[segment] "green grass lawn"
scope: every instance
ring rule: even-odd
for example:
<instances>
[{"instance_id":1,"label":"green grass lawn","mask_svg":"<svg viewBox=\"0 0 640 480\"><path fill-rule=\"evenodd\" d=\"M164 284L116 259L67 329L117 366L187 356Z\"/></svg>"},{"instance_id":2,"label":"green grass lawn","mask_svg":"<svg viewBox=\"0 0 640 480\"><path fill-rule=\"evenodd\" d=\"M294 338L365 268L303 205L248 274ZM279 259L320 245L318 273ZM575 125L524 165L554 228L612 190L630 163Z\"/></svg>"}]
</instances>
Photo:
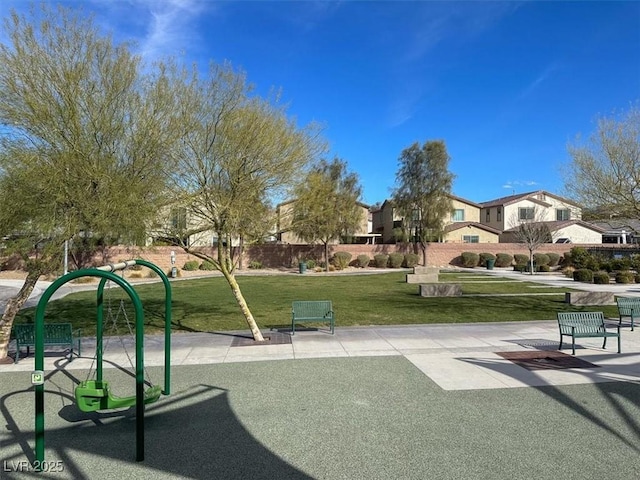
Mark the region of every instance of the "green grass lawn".
<instances>
[{"instance_id":1,"label":"green grass lawn","mask_svg":"<svg viewBox=\"0 0 640 480\"><path fill-rule=\"evenodd\" d=\"M336 326L381 325L543 320L554 320L558 311L593 310L594 306L581 308L564 303L564 292L569 290L525 282L501 280L489 276L485 283L475 274L442 274L440 278L443 282L452 281L461 283L464 295L486 295L476 296L425 298L418 296L418 285L405 283L405 271L371 275L274 275L237 277L243 293L260 328L285 327L290 324L291 302L295 300L332 300L336 314ZM246 330L247 326L227 283L221 276L172 282L173 302L173 329L181 331L207 331ZM69 321L89 334L95 327L95 290L70 295L62 299L53 301L47 306L45 322L58 322ZM159 283L134 286L144 304L146 331L150 333L161 330L163 325L164 287ZM121 291L105 291L105 297L111 296L113 314L118 310ZM33 321L34 308L21 311L17 321ZM596 307L608 316L617 317L616 306ZM118 332L123 333L128 330L121 314ZM134 317L131 308L127 308L127 315L133 325ZM557 293L557 295L538 296L530 295L538 293ZM497 296L500 294L512 294L517 296Z\"/></svg>"}]
</instances>

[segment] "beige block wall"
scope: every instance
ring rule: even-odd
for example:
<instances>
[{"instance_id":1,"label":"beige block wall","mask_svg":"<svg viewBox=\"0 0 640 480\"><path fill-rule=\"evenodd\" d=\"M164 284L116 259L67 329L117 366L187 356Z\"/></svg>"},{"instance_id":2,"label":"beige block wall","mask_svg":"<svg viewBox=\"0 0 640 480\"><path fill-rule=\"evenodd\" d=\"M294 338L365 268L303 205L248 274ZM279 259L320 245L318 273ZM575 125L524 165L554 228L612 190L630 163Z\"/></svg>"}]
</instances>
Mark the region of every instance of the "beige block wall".
<instances>
[{"instance_id":1,"label":"beige block wall","mask_svg":"<svg viewBox=\"0 0 640 480\"><path fill-rule=\"evenodd\" d=\"M260 261L265 268L295 268L300 259L323 260L323 246L270 244L247 247L244 258L244 269L248 266L251 260ZM432 243L427 246L427 265L435 267L449 267L455 264L463 252L490 253L528 254L527 248L522 244L507 243L473 244L447 243ZM97 265L137 258L141 258L151 262L168 272L171 267L170 258L172 249L176 254L176 267L181 268L187 260L198 260L192 255L186 254L181 249L169 247L132 248L115 247L110 249L96 261ZM352 254L353 261L360 254L367 254L372 259L375 254L397 252L406 253L413 252L413 244L352 245L342 244L330 246L330 254L340 251L346 251ZM637 250L635 245L571 244L545 244L536 251L543 253L553 252L563 256L575 246ZM215 250L211 248L201 249L215 256Z\"/></svg>"}]
</instances>

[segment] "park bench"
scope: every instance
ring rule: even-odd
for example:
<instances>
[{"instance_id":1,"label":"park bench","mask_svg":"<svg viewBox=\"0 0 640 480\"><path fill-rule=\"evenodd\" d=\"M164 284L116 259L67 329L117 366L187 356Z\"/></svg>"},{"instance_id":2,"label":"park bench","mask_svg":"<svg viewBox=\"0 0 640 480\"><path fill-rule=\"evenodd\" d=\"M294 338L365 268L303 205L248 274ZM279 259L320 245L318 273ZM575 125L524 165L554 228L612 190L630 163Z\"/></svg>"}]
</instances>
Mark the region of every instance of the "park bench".
<instances>
[{"instance_id":1,"label":"park bench","mask_svg":"<svg viewBox=\"0 0 640 480\"><path fill-rule=\"evenodd\" d=\"M620 325L616 326L618 332L606 331L605 318L603 312L558 312L557 317L560 333L560 344L559 349L562 349L563 336L571 336L572 340L572 354L575 355L575 338L595 338L599 337L604 338L602 349L606 347L606 341L608 337L618 337L618 353L621 353L621 348Z\"/></svg>"},{"instance_id":2,"label":"park bench","mask_svg":"<svg viewBox=\"0 0 640 480\"><path fill-rule=\"evenodd\" d=\"M622 322L624 317L630 317L631 332L634 331L634 325L635 317L640 317L640 297L616 297L616 299L619 315L620 325Z\"/></svg>"},{"instance_id":3,"label":"park bench","mask_svg":"<svg viewBox=\"0 0 640 480\"><path fill-rule=\"evenodd\" d=\"M69 346L69 361L72 360L74 352L74 344L77 344L77 356L81 356L81 329L73 330L71 323L54 323L50 324L44 324L44 346ZM31 346L35 347L35 324L17 324L13 326L13 330L16 343L16 354L14 363L18 362L20 355L20 350L23 346L27 348L27 357L29 354L29 349Z\"/></svg>"},{"instance_id":4,"label":"park bench","mask_svg":"<svg viewBox=\"0 0 640 480\"><path fill-rule=\"evenodd\" d=\"M330 326L330 330L333 335L334 331L334 314L331 301L294 301L292 304L292 335L295 334L295 327L296 323L305 323L328 322Z\"/></svg>"}]
</instances>

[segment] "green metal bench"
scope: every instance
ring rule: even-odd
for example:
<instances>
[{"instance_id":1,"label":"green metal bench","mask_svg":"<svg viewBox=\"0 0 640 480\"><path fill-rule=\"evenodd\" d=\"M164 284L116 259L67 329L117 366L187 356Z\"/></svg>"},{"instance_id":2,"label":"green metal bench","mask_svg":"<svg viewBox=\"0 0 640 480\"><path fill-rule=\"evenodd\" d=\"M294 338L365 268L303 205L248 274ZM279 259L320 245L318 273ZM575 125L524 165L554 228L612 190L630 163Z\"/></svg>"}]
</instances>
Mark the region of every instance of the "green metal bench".
<instances>
[{"instance_id":1,"label":"green metal bench","mask_svg":"<svg viewBox=\"0 0 640 480\"><path fill-rule=\"evenodd\" d=\"M328 322L329 324L331 333L334 334L334 314L331 301L294 301L292 304L292 335L295 334L295 327L296 323L305 323Z\"/></svg>"},{"instance_id":2,"label":"green metal bench","mask_svg":"<svg viewBox=\"0 0 640 480\"><path fill-rule=\"evenodd\" d=\"M630 317L631 331L634 331L634 327L635 317L640 317L640 297L616 297L616 299L619 315L620 324L622 324L623 319L626 317Z\"/></svg>"},{"instance_id":3,"label":"green metal bench","mask_svg":"<svg viewBox=\"0 0 640 480\"><path fill-rule=\"evenodd\" d=\"M72 361L74 352L74 344L77 344L77 356L81 356L81 329L73 330L71 323L54 323L50 324L44 324L44 346L69 346L69 361ZM17 324L13 326L13 331L16 343L16 354L14 363L18 363L21 348L26 347L28 357L30 346L35 347L35 324Z\"/></svg>"},{"instance_id":4,"label":"green metal bench","mask_svg":"<svg viewBox=\"0 0 640 480\"><path fill-rule=\"evenodd\" d=\"M575 355L575 338L595 338L599 337L604 338L603 349L606 347L606 341L608 337L618 337L618 353L621 353L621 348L620 325L616 326L618 332L606 331L605 318L603 312L558 312L557 317L560 333L560 344L559 349L562 349L563 336L571 336L572 340L572 354Z\"/></svg>"}]
</instances>

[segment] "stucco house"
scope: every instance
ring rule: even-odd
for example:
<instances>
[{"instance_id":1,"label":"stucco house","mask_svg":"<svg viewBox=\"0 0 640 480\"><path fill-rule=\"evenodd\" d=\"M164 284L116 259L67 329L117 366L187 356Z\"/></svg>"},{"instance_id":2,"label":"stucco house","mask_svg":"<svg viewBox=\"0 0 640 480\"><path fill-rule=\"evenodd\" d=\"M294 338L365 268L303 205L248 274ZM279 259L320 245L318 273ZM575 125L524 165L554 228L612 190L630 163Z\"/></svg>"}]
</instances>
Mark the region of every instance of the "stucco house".
<instances>
[{"instance_id":1,"label":"stucco house","mask_svg":"<svg viewBox=\"0 0 640 480\"><path fill-rule=\"evenodd\" d=\"M612 244L640 244L640 220L635 219L613 218L614 219L591 221L589 223L604 230L602 234L602 243Z\"/></svg>"},{"instance_id":2,"label":"stucco house","mask_svg":"<svg viewBox=\"0 0 640 480\"><path fill-rule=\"evenodd\" d=\"M295 198L281 203L276 206L276 237L279 242L295 245L296 244L306 244L309 243L301 239L291 231L291 227L293 216L293 210L295 203ZM352 236L354 243L375 243L375 240L381 236L372 233L372 229L371 215L369 211L369 206L363 203L357 202L360 213L360 219L359 226ZM339 243L338 239L330 243Z\"/></svg>"},{"instance_id":3,"label":"stucco house","mask_svg":"<svg viewBox=\"0 0 640 480\"><path fill-rule=\"evenodd\" d=\"M572 201L543 190L513 195L485 202L480 203L480 222L497 230L502 231L508 230L525 221L548 222L575 220L581 220L582 216L581 208Z\"/></svg>"},{"instance_id":4,"label":"stucco house","mask_svg":"<svg viewBox=\"0 0 640 480\"><path fill-rule=\"evenodd\" d=\"M532 223L543 223L548 227L551 238L550 239L552 244L561 239L568 240L572 243L597 244L602 243L602 237L604 229L590 223L579 220L569 220L567 221L534 222ZM506 230L500 234L500 243L516 243L517 239L514 233L518 228L517 226Z\"/></svg>"},{"instance_id":5,"label":"stucco house","mask_svg":"<svg viewBox=\"0 0 640 480\"><path fill-rule=\"evenodd\" d=\"M452 202L452 212L450 218L445 222L443 235L440 241L450 243L497 243L500 231L484 225L480 222L480 214L481 206L476 203L454 195L449 195ZM373 221L373 232L381 234L383 243L393 243L396 239L397 229L403 229L403 217L398 214L391 200L386 200L379 209L372 213Z\"/></svg>"}]
</instances>

